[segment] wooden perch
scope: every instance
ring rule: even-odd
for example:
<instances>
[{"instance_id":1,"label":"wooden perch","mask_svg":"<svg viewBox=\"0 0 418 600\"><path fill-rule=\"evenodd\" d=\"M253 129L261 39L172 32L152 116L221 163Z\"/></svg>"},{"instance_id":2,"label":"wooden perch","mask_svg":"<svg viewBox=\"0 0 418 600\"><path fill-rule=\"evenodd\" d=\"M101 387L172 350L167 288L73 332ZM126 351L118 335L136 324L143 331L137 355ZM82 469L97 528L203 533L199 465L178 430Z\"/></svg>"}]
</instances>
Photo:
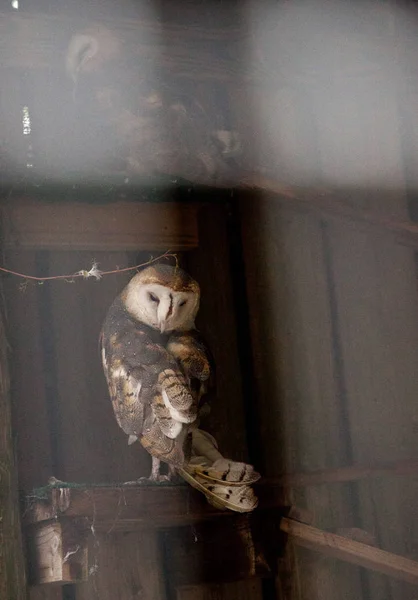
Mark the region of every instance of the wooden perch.
<instances>
[{"instance_id":1,"label":"wooden perch","mask_svg":"<svg viewBox=\"0 0 418 600\"><path fill-rule=\"evenodd\" d=\"M410 583L418 584L418 562L335 534L326 532L306 524L298 522L288 518L283 518L281 522L281 530L290 536L296 544L324 554L330 557L346 561Z\"/></svg>"},{"instance_id":2,"label":"wooden perch","mask_svg":"<svg viewBox=\"0 0 418 600\"><path fill-rule=\"evenodd\" d=\"M187 485L154 485L140 484L133 486L116 485L92 486L73 484L67 484L62 487L48 488L44 498L33 495L30 506L26 514L26 525L32 525L60 517L84 519L87 527L94 525L95 530L129 531L140 528L183 526L216 517L233 515L232 511L221 511L208 504L203 496ZM281 486L259 485L256 489L262 508L280 507L281 497Z\"/></svg>"},{"instance_id":3,"label":"wooden perch","mask_svg":"<svg viewBox=\"0 0 418 600\"><path fill-rule=\"evenodd\" d=\"M88 570L87 539L90 535L105 536L111 533L142 531L156 528L172 531L166 533L167 541L173 541L179 553L173 561L180 572L176 576L184 583L211 578L211 566L217 565L218 578L222 567L222 578L254 577L261 567L265 569L262 550L257 551L253 543L251 525L248 515L241 515L228 511L221 511L209 505L200 493L186 485L154 485L118 486L106 485L86 486L66 483L62 488L54 485L35 492L26 511L25 527L30 555L31 572L30 577L32 584L48 583L63 584L86 579ZM280 506L281 488L259 485L258 493L261 505L266 508L272 508L279 535L280 515L287 511L275 508ZM276 545L281 544L286 537L282 534ZM203 570L198 557L206 563ZM214 547L219 549L214 557ZM228 542L221 542L227 535Z\"/></svg>"},{"instance_id":4,"label":"wooden perch","mask_svg":"<svg viewBox=\"0 0 418 600\"><path fill-rule=\"evenodd\" d=\"M161 528L166 529L228 517L235 519L237 515L228 511L220 511L207 504L202 496L189 487L172 485L104 486L83 486L73 484L73 487L56 487L47 490L45 498L32 498L32 503L26 514L26 531L34 569L31 576L32 582L67 583L85 578L87 571L87 534L99 532L107 533L120 531L131 532L137 529ZM261 507L253 514L258 524L256 528L259 533L264 518L269 530L277 539L281 532L288 535L298 544L331 557L346 561L418 585L418 562L403 557L336 534L329 533L288 517L283 517L284 508L280 509L281 491L279 487L264 484L256 487ZM245 568L251 568L252 573L256 567L256 555ZM219 521L214 527L223 528ZM276 550L283 544L279 539ZM237 570L243 566L238 563Z\"/></svg>"}]
</instances>

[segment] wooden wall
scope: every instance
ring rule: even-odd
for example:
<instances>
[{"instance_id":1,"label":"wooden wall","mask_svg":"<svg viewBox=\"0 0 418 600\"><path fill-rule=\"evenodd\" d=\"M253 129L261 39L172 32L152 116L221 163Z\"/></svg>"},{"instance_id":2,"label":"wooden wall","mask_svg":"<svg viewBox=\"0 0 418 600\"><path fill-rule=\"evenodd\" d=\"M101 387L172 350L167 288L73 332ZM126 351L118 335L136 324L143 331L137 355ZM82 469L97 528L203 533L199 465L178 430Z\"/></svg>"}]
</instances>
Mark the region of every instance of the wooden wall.
<instances>
[{"instance_id":1,"label":"wooden wall","mask_svg":"<svg viewBox=\"0 0 418 600\"><path fill-rule=\"evenodd\" d=\"M98 335L107 308L132 275L127 273L103 278L100 282L78 280L49 282L42 285L29 281L22 287L18 278L9 277L5 282L11 350L13 406L19 465L20 488L30 497L33 488L45 485L50 475L66 481L94 483L130 481L149 474L150 458L138 443L128 447L126 437L116 423L108 396L98 351ZM226 230L227 222L225 204L201 208L199 220L199 247L181 254L180 260L199 281L202 291L202 302L198 325L209 342L219 369L217 396L207 427L216 437L224 454L237 459L247 458L247 450L232 291L229 273L229 253ZM194 583L193 591L205 598L238 598L241 588L251 598L261 598L258 582L210 587L200 584L195 569L183 560L183 573L172 582L167 577L170 570L170 557L179 552L189 535L189 528L183 528L163 537L155 532L95 534L90 541L90 580L73 588L73 597L79 600L101 598L148 598L154 600L169 598L189 598L193 588L182 588L189 581ZM79 251L19 250L6 251L5 260L10 268L22 273L44 275L73 273L90 265L93 257L104 271L147 261L151 252ZM31 588L31 600L43 597L53 600L61 597L61 589Z\"/></svg>"},{"instance_id":2,"label":"wooden wall","mask_svg":"<svg viewBox=\"0 0 418 600\"><path fill-rule=\"evenodd\" d=\"M284 472L307 471L357 464L372 464L404 459L416 459L416 399L418 391L418 300L414 250L399 245L390 234L379 233L340 219L318 215L271 195L258 193L241 199L240 208L257 402L256 411L262 469L271 478ZM369 3L350 17L347 37L334 38L345 19L343 12L334 22L335 15L293 9L291 4L282 7L278 28L271 27L270 38L256 38L267 57L279 56L268 52L268 44L278 50L292 44L285 31L292 32L296 62L287 72L283 63L295 57L290 52L282 61L284 77L275 79L270 95L257 86L251 98L258 144L249 162L267 164L272 172L318 185L338 187L334 202L369 210L371 215L408 221L408 193L416 197L417 144L411 102L396 87L394 73L401 78L403 64L395 49L406 44L398 13ZM417 539L415 534L417 478L386 476L362 482L330 484L288 489L289 498L312 511L315 524L330 530L358 527L369 532L379 546L406 556L414 555ZM417 593L411 586L297 550L291 598L413 598ZM336 24L334 29L306 28L309 15L320 23ZM244 131L245 111L237 102L236 121ZM417 85L407 81L411 95ZM298 51L298 31L304 40ZM346 55L339 54L347 41ZM270 134L274 126L281 135Z\"/></svg>"}]
</instances>

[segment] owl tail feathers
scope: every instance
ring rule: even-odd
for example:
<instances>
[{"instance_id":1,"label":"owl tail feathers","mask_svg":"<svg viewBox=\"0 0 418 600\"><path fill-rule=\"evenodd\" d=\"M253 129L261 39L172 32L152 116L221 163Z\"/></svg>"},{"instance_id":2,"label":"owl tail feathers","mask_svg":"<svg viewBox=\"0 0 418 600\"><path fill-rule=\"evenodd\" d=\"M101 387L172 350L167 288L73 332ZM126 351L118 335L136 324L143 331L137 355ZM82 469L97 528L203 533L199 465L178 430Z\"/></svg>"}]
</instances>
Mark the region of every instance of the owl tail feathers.
<instances>
[{"instance_id":1,"label":"owl tail feathers","mask_svg":"<svg viewBox=\"0 0 418 600\"><path fill-rule=\"evenodd\" d=\"M247 485L241 485L237 487L220 484L215 483L201 477L198 474L194 473L192 468L188 467L184 469L179 467L178 471L182 478L205 495L208 502L216 508L221 509L227 509L241 513L250 512L256 508L258 504L258 500L252 488Z\"/></svg>"},{"instance_id":2,"label":"owl tail feathers","mask_svg":"<svg viewBox=\"0 0 418 600\"><path fill-rule=\"evenodd\" d=\"M206 497L209 503L218 508L231 510L237 512L250 512L257 507L258 501L251 485L261 477L250 464L232 461L223 457L218 448L215 438L205 431L198 429L194 429L191 434L192 440L192 456L187 465L178 469L179 474L192 486L202 492Z\"/></svg>"}]
</instances>

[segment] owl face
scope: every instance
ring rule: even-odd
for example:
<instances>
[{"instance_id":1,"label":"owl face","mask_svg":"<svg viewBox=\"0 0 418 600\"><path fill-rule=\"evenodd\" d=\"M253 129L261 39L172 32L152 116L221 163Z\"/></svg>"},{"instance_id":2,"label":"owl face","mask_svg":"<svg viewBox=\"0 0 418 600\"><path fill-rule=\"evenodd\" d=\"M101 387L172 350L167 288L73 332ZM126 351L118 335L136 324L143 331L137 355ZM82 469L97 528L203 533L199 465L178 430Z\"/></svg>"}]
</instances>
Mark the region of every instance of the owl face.
<instances>
[{"instance_id":1,"label":"owl face","mask_svg":"<svg viewBox=\"0 0 418 600\"><path fill-rule=\"evenodd\" d=\"M186 273L182 272L192 283L181 285L179 281L178 270L176 270L176 280L171 281L167 276L167 269L175 270L171 267L164 266L163 277L154 276L156 270L159 275L159 269L153 267L151 273L147 273L148 269L140 273L131 280L122 296L127 310L134 318L163 333L168 333L175 330L180 331L188 330L194 328L194 322L199 306L199 287Z\"/></svg>"}]
</instances>

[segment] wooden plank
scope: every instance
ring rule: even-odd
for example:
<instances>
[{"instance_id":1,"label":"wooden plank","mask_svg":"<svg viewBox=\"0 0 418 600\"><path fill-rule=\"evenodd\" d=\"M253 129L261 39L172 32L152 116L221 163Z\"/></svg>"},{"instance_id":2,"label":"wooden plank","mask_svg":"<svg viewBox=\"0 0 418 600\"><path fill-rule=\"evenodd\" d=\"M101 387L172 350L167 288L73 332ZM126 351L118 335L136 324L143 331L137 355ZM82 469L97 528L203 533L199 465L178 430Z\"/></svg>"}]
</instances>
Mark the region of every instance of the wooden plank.
<instances>
[{"instance_id":1,"label":"wooden plank","mask_svg":"<svg viewBox=\"0 0 418 600\"><path fill-rule=\"evenodd\" d=\"M180 526L212 518L231 517L237 516L231 511L222 511L209 505L202 494L187 485L153 485L146 482L132 486L91 486L79 484L70 484L50 490L37 490L38 497L32 499L25 517L27 525L55 519L61 516L85 519L87 524L92 524L96 530L119 530L128 531L133 527L138 528ZM276 508L280 507L281 488L259 485L257 489L261 509Z\"/></svg>"},{"instance_id":2,"label":"wooden plank","mask_svg":"<svg viewBox=\"0 0 418 600\"><path fill-rule=\"evenodd\" d=\"M346 227L342 224L332 223L327 230L340 350L340 365L353 462L367 463L416 459L415 399L418 389L416 365L418 358L416 267L413 252L394 243L391 238ZM375 85L370 81L356 84L356 94L352 96L353 81L333 83L326 98L317 96L317 106L320 155L326 180L335 180L343 172L350 177L350 185L374 191L351 199L353 207L375 213L377 218L407 221L408 215L404 192L404 174L397 105L391 80ZM358 483L358 514L362 527L375 534L383 549L407 555L415 537L417 482L386 477ZM370 598L388 597L406 600L416 593L402 584L378 576L368 579ZM390 172L390 189L381 196L377 190L379 179ZM354 119L346 119L344 115L355 115Z\"/></svg>"},{"instance_id":3,"label":"wooden plank","mask_svg":"<svg viewBox=\"0 0 418 600\"><path fill-rule=\"evenodd\" d=\"M171 589L186 585L196 585L208 583L223 583L256 577L257 559L250 524L249 516L235 515L227 519L214 520L195 524L193 528L187 527L172 529L164 532L164 539L165 553L168 558L166 566L166 574Z\"/></svg>"},{"instance_id":4,"label":"wooden plank","mask_svg":"<svg viewBox=\"0 0 418 600\"><path fill-rule=\"evenodd\" d=\"M414 584L418 584L418 562L338 535L323 531L311 526L285 518L281 521L281 529L292 537L296 543L302 546L325 554L331 557L340 559L384 574Z\"/></svg>"},{"instance_id":5,"label":"wooden plank","mask_svg":"<svg viewBox=\"0 0 418 600\"><path fill-rule=\"evenodd\" d=\"M10 329L9 334L12 380L12 390L14 401L13 411L17 443L19 479L20 488L29 492L36 486L43 485L53 473L54 458L50 434L49 409L46 398L47 377L49 376L49 367L45 362L42 334L44 324L40 321L39 304L42 299L42 289L39 285L31 283L22 288L22 280L10 277L5 280L5 290L8 309L8 316ZM18 271L33 273L39 271L35 254L28 252L5 252L5 260L10 267Z\"/></svg>"},{"instance_id":6,"label":"wooden plank","mask_svg":"<svg viewBox=\"0 0 418 600\"><path fill-rule=\"evenodd\" d=\"M117 250L129 251L147 250L188 249L196 247L198 243L195 207L191 205L170 203L117 202L113 204L55 203L44 203L24 199L14 201L3 208L3 217L6 223L4 233L6 247L26 249L73 250Z\"/></svg>"},{"instance_id":7,"label":"wooden plank","mask_svg":"<svg viewBox=\"0 0 418 600\"><path fill-rule=\"evenodd\" d=\"M151 468L149 455L139 443L128 446L126 436L116 422L98 351L98 336L108 308L133 275L134 271L123 274L103 278L98 286L92 285L87 288L81 298L78 309L81 314L80 331L81 341L88 360L88 372L85 383L85 392L88 399L88 405L80 407L86 427L89 431L90 443L89 473L83 468L85 476L90 478L94 475L96 481L107 482L130 481L149 474ZM150 253L116 252L108 253L96 252L94 256L100 263L102 268L112 270L119 266L137 264L148 261ZM77 425L74 421L66 421L67 434L75 437ZM63 407L71 420L74 416L69 407ZM68 456L71 461L70 450Z\"/></svg>"},{"instance_id":8,"label":"wooden plank","mask_svg":"<svg viewBox=\"0 0 418 600\"><path fill-rule=\"evenodd\" d=\"M0 474L0 504L1 508L0 531L0 597L21 600L26 599L26 583L22 540L21 536L18 491L17 471L12 430L12 420L10 386L10 378L8 364L8 349L4 317L4 307L2 302L0 309Z\"/></svg>"},{"instance_id":9,"label":"wooden plank","mask_svg":"<svg viewBox=\"0 0 418 600\"><path fill-rule=\"evenodd\" d=\"M29 600L62 600L62 588L58 586L57 587L53 586L38 585L34 585L29 588L28 592Z\"/></svg>"},{"instance_id":10,"label":"wooden plank","mask_svg":"<svg viewBox=\"0 0 418 600\"><path fill-rule=\"evenodd\" d=\"M354 199L360 195L367 197L367 192L356 191L349 191L311 190L289 186L272 178L255 174L246 174L239 183L238 187L252 189L256 192L265 192L274 196L285 206L295 210L321 217L328 221L349 226L364 232L392 234L396 242L407 246L418 247L418 225L406 218L401 219L393 215L382 215L366 208L362 208L360 203ZM383 189L379 194L383 204L394 196Z\"/></svg>"},{"instance_id":11,"label":"wooden plank","mask_svg":"<svg viewBox=\"0 0 418 600\"><path fill-rule=\"evenodd\" d=\"M206 340L214 358L216 369L216 394L211 403L211 414L202 421L201 427L211 432L218 441L221 453L235 460L244 460L248 458L245 426L241 376L237 344L237 329L233 292L230 274L230 265L227 232L227 218L226 207L221 205L207 205L199 210L199 248L184 257L185 267L199 283L201 288L201 304L197 320L197 326Z\"/></svg>"},{"instance_id":12,"label":"wooden plank","mask_svg":"<svg viewBox=\"0 0 418 600\"><path fill-rule=\"evenodd\" d=\"M56 376L54 405L55 417L54 434L57 451L57 470L54 474L57 478L69 481L94 482L117 482L130 480L149 475L150 459L139 443L128 446L127 437L120 429L115 419L103 373L98 347L98 338L105 313L117 294L131 277L130 272L119 275L110 276L99 282L77 280L74 284L61 281L46 284L49 297L49 325L53 340ZM77 271L82 264L91 264L92 255L88 253L61 253L51 253L49 268L51 273ZM94 257L101 262L101 266L115 266L135 263L136 257L127 253L107 254L95 253Z\"/></svg>"},{"instance_id":13,"label":"wooden plank","mask_svg":"<svg viewBox=\"0 0 418 600\"><path fill-rule=\"evenodd\" d=\"M162 560L158 538L155 532L140 531L142 532L102 534L98 533L92 536L89 552L89 580L75 586L75 595L78 600L90 600L95 597L104 600L139 598L143 600L165 600L164 577L162 571Z\"/></svg>"},{"instance_id":14,"label":"wooden plank","mask_svg":"<svg viewBox=\"0 0 418 600\"><path fill-rule=\"evenodd\" d=\"M181 586L177 591L176 600L262 600L263 596L262 591L262 586L260 580L247 580L243 581L223 584L192 586Z\"/></svg>"},{"instance_id":15,"label":"wooden plank","mask_svg":"<svg viewBox=\"0 0 418 600\"><path fill-rule=\"evenodd\" d=\"M340 407L340 395L334 355L334 336L329 295L326 259L321 222L311 216L285 210L273 199L256 197L241 204L243 240L255 380L256 415L259 434L258 442L262 455L262 471L269 478L278 478L284 472L339 468L348 461L343 418ZM352 525L354 516L350 490L345 484L335 488L324 486L301 490L285 487L285 502L304 506L314 514L316 522L325 529ZM360 576L356 570L339 565L334 574L335 587L346 590L347 597L361 595ZM303 557L297 556L304 596L318 598L324 593L319 580L314 590L311 581L306 581Z\"/></svg>"}]
</instances>

